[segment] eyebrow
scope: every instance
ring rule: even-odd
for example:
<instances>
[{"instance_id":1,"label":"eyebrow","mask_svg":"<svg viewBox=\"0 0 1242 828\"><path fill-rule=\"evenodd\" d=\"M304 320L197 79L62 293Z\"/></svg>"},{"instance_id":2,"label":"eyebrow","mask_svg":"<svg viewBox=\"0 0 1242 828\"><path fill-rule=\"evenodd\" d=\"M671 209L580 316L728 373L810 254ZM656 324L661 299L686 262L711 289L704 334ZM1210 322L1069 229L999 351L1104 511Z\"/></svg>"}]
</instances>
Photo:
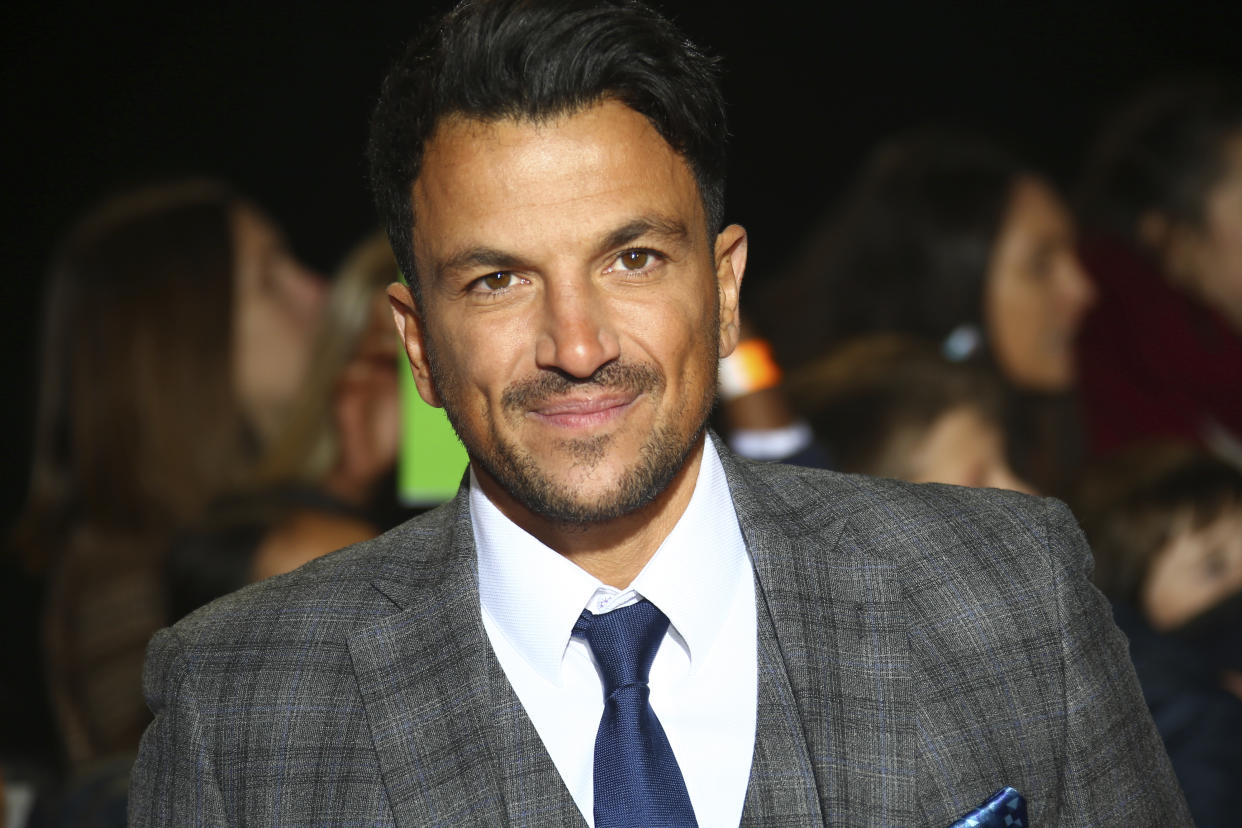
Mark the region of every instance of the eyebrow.
<instances>
[{"instance_id":1,"label":"eyebrow","mask_svg":"<svg viewBox=\"0 0 1242 828\"><path fill-rule=\"evenodd\" d=\"M449 273L466 270L483 269L495 272L510 271L519 271L529 269L529 263L515 255L499 249L483 246L475 246L459 252L437 263L433 270L438 279Z\"/></svg>"},{"instance_id":2,"label":"eyebrow","mask_svg":"<svg viewBox=\"0 0 1242 828\"><path fill-rule=\"evenodd\" d=\"M683 242L688 236L688 231L684 223L678 220L656 215L650 215L637 218L613 230L603 238L599 246L602 251L608 251L614 248L625 246L646 235L653 235L670 241Z\"/></svg>"},{"instance_id":3,"label":"eyebrow","mask_svg":"<svg viewBox=\"0 0 1242 828\"><path fill-rule=\"evenodd\" d=\"M604 234L596 246L600 252L607 252L615 248L623 247L645 236L655 236L670 242L683 242L689 234L684 222L658 215L647 215L632 220ZM475 246L460 251L437 263L432 270L437 277L464 270L484 269L495 272L528 270L534 268L530 262L515 254L499 249L486 246Z\"/></svg>"}]
</instances>

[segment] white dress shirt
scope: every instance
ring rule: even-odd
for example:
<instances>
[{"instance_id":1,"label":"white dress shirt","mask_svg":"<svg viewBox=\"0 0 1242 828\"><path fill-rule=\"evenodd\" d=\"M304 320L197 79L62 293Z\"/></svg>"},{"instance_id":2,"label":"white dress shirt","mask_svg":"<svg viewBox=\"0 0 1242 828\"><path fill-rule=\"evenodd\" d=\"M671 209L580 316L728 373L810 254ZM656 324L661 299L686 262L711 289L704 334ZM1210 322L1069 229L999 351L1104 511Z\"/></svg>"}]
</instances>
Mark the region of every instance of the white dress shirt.
<instances>
[{"instance_id":1,"label":"white dress shirt","mask_svg":"<svg viewBox=\"0 0 1242 828\"><path fill-rule=\"evenodd\" d=\"M594 743L604 704L603 683L586 641L570 634L583 609L600 614L647 598L669 617L670 625L650 672L650 700L678 761L699 826L736 826L740 823L750 771L756 728L757 688L756 612L753 573L723 470L711 438L707 438L694 492L683 516L627 590L609 587L516 526L487 499L471 472L470 508L478 559L482 620L493 650L580 811L592 827Z\"/></svg>"}]
</instances>

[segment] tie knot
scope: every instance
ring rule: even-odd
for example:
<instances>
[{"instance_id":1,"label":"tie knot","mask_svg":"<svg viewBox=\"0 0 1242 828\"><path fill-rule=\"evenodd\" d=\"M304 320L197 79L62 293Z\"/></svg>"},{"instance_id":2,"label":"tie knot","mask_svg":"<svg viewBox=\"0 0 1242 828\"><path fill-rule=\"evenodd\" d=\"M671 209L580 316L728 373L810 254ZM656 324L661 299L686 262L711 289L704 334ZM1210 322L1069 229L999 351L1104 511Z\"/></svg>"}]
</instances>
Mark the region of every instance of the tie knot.
<instances>
[{"instance_id":1,"label":"tie knot","mask_svg":"<svg viewBox=\"0 0 1242 828\"><path fill-rule=\"evenodd\" d=\"M585 637L603 674L606 695L610 695L620 688L647 682L651 666L669 624L667 617L652 603L644 599L635 604L597 615L584 610L574 629L575 633Z\"/></svg>"}]
</instances>

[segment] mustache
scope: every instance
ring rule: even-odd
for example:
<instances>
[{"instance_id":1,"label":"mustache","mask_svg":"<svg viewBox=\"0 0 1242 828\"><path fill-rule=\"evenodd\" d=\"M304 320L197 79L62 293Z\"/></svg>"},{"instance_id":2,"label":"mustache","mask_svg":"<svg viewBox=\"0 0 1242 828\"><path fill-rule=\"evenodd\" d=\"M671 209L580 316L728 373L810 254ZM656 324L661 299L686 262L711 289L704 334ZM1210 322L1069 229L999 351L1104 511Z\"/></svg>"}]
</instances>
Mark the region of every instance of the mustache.
<instances>
[{"instance_id":1,"label":"mustache","mask_svg":"<svg viewBox=\"0 0 1242 828\"><path fill-rule=\"evenodd\" d=\"M636 394L660 389L664 383L663 375L653 366L645 363L626 363L613 361L603 365L587 378L578 378L553 370L545 371L535 376L513 383L504 390L501 399L503 409L510 411L525 411L549 399L588 389L630 392Z\"/></svg>"}]
</instances>

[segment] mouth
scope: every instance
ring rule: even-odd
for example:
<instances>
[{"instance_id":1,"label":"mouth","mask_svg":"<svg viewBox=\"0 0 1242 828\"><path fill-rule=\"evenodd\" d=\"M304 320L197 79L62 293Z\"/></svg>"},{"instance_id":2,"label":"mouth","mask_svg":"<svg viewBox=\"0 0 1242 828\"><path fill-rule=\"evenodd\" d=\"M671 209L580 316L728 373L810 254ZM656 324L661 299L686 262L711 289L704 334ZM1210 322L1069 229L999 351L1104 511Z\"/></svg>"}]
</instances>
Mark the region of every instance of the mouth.
<instances>
[{"instance_id":1,"label":"mouth","mask_svg":"<svg viewBox=\"0 0 1242 828\"><path fill-rule=\"evenodd\" d=\"M643 363L623 363L614 361L603 366L589 378L578 380L550 370L513 384L502 395L501 406L515 422L522 419L557 430L563 435L567 432L590 432L616 424L623 419L645 395L658 395L664 385L663 377L654 366Z\"/></svg>"},{"instance_id":2,"label":"mouth","mask_svg":"<svg viewBox=\"0 0 1242 828\"><path fill-rule=\"evenodd\" d=\"M635 392L605 392L588 396L559 397L540 402L528 410L528 416L540 422L554 427L571 430L598 427L615 421L623 416L633 405L640 395Z\"/></svg>"}]
</instances>

